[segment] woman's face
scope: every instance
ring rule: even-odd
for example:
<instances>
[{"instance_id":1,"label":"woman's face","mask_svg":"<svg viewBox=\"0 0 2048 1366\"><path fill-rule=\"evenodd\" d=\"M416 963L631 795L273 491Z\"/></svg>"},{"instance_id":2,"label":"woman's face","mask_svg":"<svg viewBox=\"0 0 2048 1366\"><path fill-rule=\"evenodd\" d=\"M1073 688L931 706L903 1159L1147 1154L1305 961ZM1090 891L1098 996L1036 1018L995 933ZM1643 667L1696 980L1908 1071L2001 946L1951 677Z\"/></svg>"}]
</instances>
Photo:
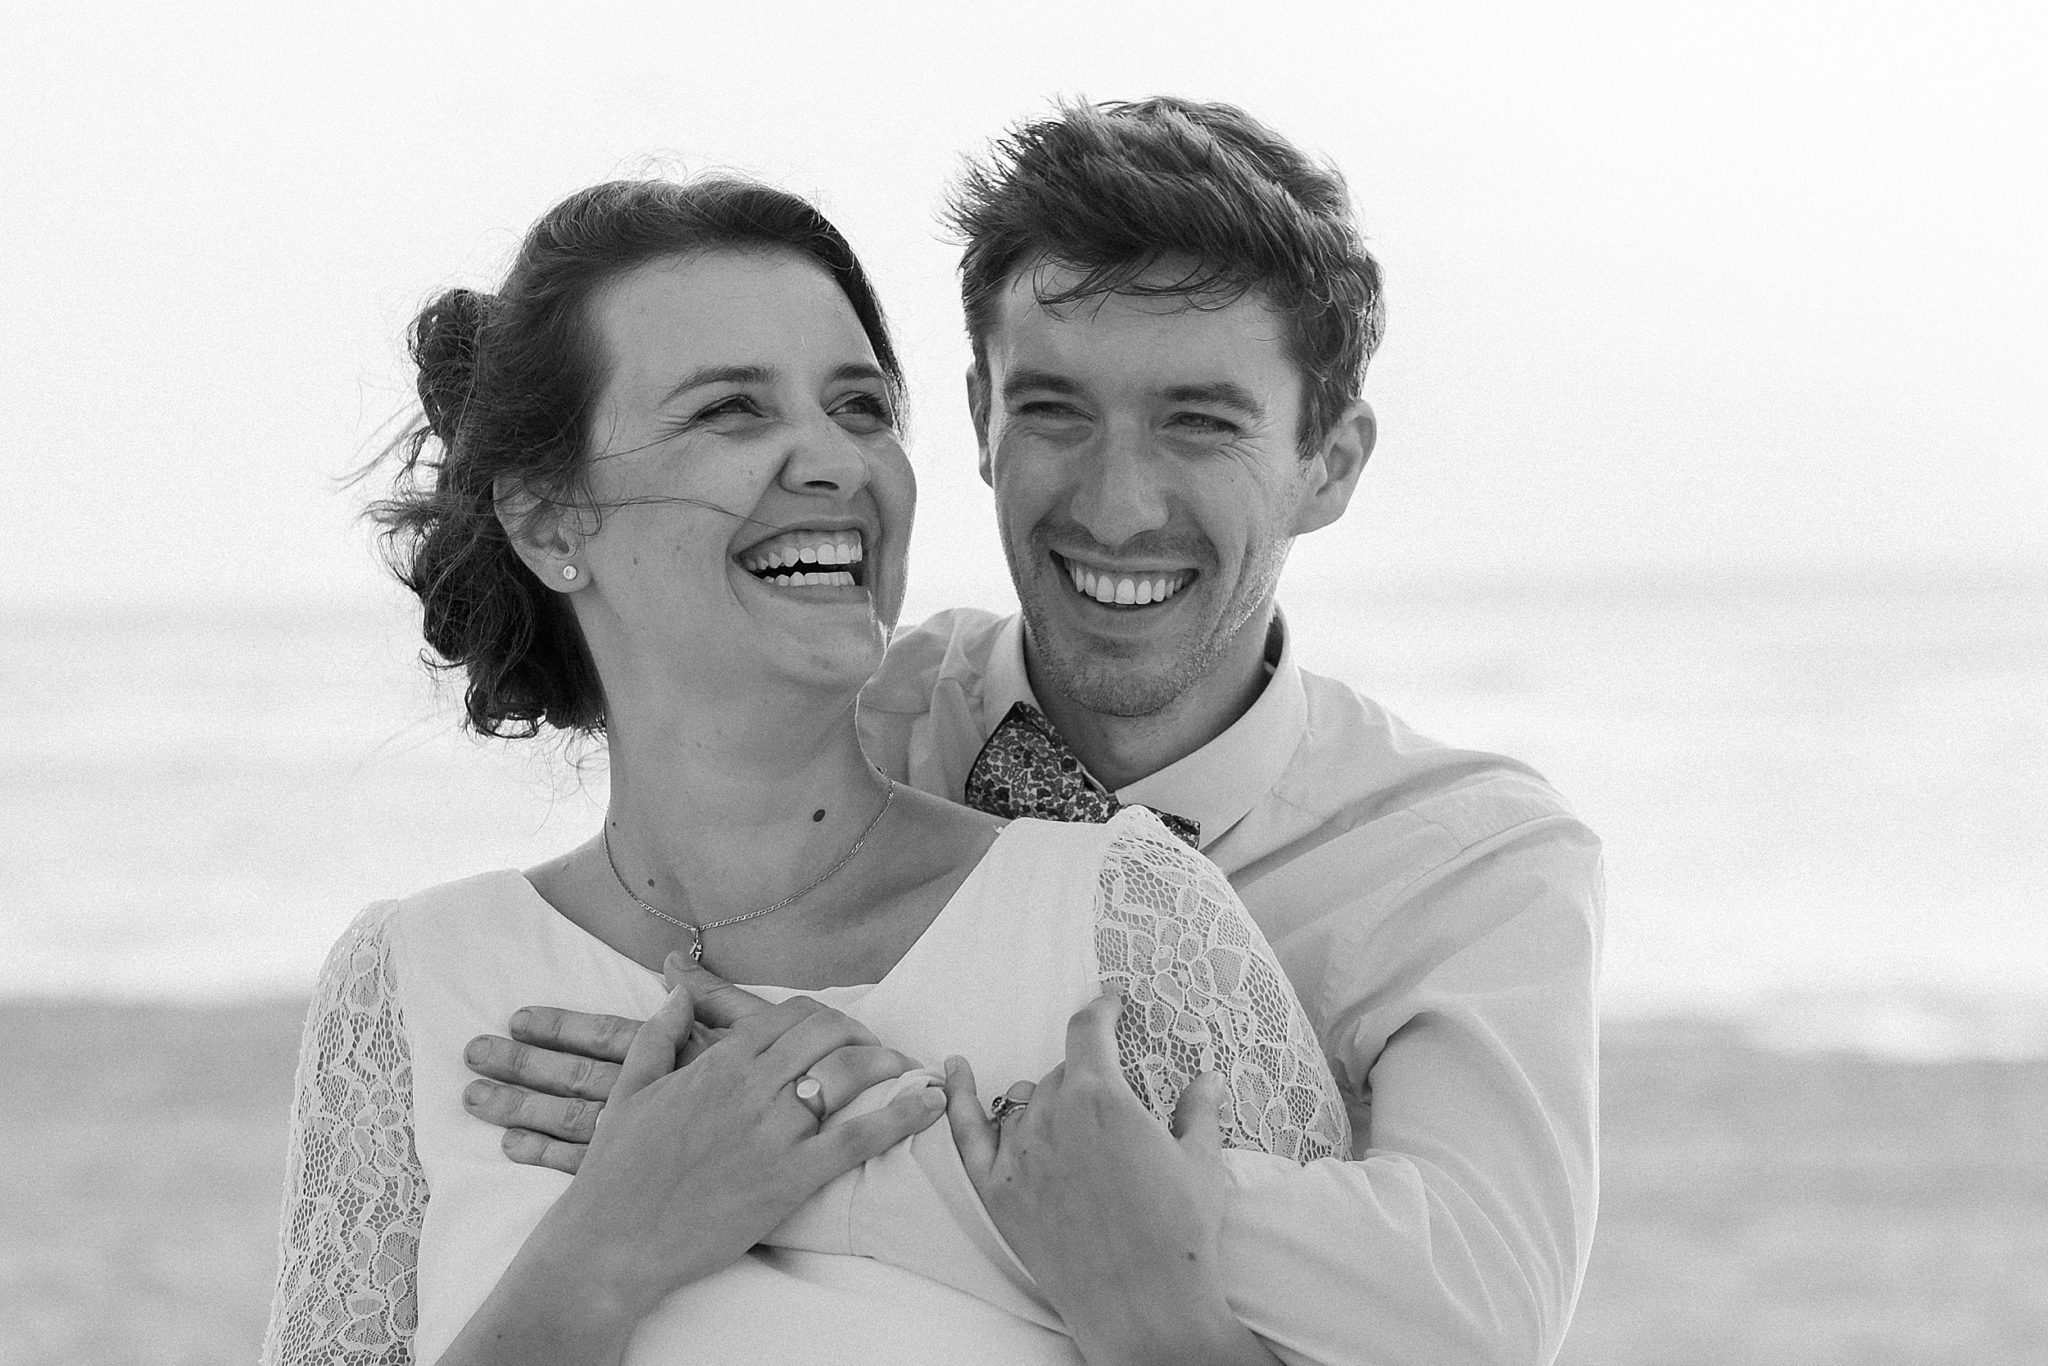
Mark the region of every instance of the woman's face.
<instances>
[{"instance_id":1,"label":"woman's face","mask_svg":"<svg viewBox=\"0 0 2048 1366\"><path fill-rule=\"evenodd\" d=\"M821 266L795 253L727 251L654 261L620 278L591 301L593 320L608 368L591 430L588 489L600 511L598 529L581 544L588 584L572 596L616 717L634 692L663 693L684 680L737 699L786 679L849 691L872 674L901 603L915 482L898 438L888 383L846 297Z\"/></svg>"}]
</instances>

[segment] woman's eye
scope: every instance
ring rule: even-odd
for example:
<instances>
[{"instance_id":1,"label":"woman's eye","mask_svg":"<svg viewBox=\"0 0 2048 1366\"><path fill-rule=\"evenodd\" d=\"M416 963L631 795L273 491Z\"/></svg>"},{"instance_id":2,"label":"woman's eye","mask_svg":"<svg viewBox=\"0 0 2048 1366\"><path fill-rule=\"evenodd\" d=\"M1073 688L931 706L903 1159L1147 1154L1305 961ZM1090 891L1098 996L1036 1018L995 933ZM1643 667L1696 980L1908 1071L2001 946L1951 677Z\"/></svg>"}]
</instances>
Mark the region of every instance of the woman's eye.
<instances>
[{"instance_id":1,"label":"woman's eye","mask_svg":"<svg viewBox=\"0 0 2048 1366\"><path fill-rule=\"evenodd\" d=\"M732 395L709 405L698 412L696 421L708 421L737 416L757 416L762 412L753 399L745 395Z\"/></svg>"},{"instance_id":2,"label":"woman's eye","mask_svg":"<svg viewBox=\"0 0 2048 1366\"><path fill-rule=\"evenodd\" d=\"M843 424L863 433L893 428L896 418L889 402L882 394L860 393L849 397L836 408L836 413Z\"/></svg>"}]
</instances>

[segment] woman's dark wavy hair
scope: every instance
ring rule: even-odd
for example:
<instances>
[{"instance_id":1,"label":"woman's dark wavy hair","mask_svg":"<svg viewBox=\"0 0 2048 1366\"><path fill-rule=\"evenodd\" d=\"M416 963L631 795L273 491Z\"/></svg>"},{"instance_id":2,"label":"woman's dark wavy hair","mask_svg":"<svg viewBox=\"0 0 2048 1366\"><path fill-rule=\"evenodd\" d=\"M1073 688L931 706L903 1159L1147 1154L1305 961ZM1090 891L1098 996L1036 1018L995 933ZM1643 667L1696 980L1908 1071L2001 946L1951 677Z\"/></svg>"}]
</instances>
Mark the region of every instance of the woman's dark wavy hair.
<instances>
[{"instance_id":1,"label":"woman's dark wavy hair","mask_svg":"<svg viewBox=\"0 0 2048 1366\"><path fill-rule=\"evenodd\" d=\"M500 479L544 505L582 500L593 410L605 379L606 362L590 314L590 301L607 283L650 261L716 250L792 251L818 263L839 283L893 387L901 389L902 371L871 283L843 235L810 204L795 195L736 178L715 177L680 183L657 180L611 182L580 191L553 207L529 230L499 291L448 290L423 307L408 333L422 415L380 458L397 460L392 493L369 508L393 573L421 599L429 666L466 671L466 724L483 735L528 738L545 725L566 731L600 732L606 723L601 681L564 596L542 586L517 556L496 508Z\"/></svg>"},{"instance_id":2,"label":"woman's dark wavy hair","mask_svg":"<svg viewBox=\"0 0 2048 1366\"><path fill-rule=\"evenodd\" d=\"M1296 443L1306 459L1361 392L1365 369L1383 334L1385 318L1379 267L1362 242L1341 172L1314 160L1235 106L1159 96L1141 102L1061 103L1054 115L1024 125L996 144L986 161L969 165L951 198L947 217L966 246L961 265L963 302L977 369L986 377L986 341L1013 273L1044 259L1080 273L1069 289L1039 295L1040 304L1056 306L1114 293L1181 297L1194 307L1223 307L1254 289L1287 318L1286 351L1304 377L1304 409ZM1188 261L1187 273L1169 281L1139 282L1166 259Z\"/></svg>"}]
</instances>

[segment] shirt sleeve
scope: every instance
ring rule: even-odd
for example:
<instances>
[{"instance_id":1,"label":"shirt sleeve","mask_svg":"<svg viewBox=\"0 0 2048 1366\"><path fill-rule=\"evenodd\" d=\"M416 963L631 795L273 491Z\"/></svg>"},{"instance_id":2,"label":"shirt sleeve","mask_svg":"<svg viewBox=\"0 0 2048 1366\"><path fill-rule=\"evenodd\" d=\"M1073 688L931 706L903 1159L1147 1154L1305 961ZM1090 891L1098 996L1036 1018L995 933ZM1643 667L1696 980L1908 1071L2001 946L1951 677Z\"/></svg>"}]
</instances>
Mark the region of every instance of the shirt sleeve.
<instances>
[{"instance_id":1,"label":"shirt sleeve","mask_svg":"<svg viewBox=\"0 0 2048 1366\"><path fill-rule=\"evenodd\" d=\"M1398 890L1325 968L1319 995L1336 1006L1323 1035L1334 1064L1368 1102L1358 1158L1297 1166L1251 1152L1226 1153L1235 1186L1222 1241L1226 1283L1239 1316L1289 1361L1539 1363L1555 1359L1590 1251L1597 1196L1597 1033L1594 997L1602 896L1598 842L1578 821L1555 814L1457 845L1458 851Z\"/></svg>"},{"instance_id":2,"label":"shirt sleeve","mask_svg":"<svg viewBox=\"0 0 2048 1366\"><path fill-rule=\"evenodd\" d=\"M411 1366L416 1315L415 1287L418 1243L427 1204L427 1185L413 1145L411 1063L386 932L394 902L366 910L336 945L323 966L303 1035L295 1088L279 1249L279 1270L261 1361L267 1366L341 1362L345 1366Z\"/></svg>"}]
</instances>

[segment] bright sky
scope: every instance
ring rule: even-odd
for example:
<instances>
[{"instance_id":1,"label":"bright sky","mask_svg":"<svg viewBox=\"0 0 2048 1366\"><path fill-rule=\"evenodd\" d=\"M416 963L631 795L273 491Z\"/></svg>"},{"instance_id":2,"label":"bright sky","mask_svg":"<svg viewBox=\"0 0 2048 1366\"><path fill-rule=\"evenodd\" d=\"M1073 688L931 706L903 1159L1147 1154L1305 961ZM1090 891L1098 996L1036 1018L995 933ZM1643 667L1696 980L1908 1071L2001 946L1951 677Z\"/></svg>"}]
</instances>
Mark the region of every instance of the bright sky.
<instances>
[{"instance_id":1,"label":"bright sky","mask_svg":"<svg viewBox=\"0 0 2048 1366\"><path fill-rule=\"evenodd\" d=\"M1368 383L1383 437L1350 518L1300 547L1293 575L1325 583L1497 571L1917 560L2048 564L2048 92L2037 6L1940 3L1285 4L786 4L45 4L13 5L0 52L0 428L17 511L1 603L111 598L358 597L372 580L352 498L332 486L408 400L399 339L415 307L439 287L492 280L521 230L550 202L586 182L650 168L739 167L820 199L876 272L911 366L915 457L924 487L910 608L1003 599L1003 577L959 397L966 352L935 206L960 157L1061 92L1110 99L1169 92L1236 101L1344 168L1390 281L1391 333Z\"/></svg>"}]
</instances>

